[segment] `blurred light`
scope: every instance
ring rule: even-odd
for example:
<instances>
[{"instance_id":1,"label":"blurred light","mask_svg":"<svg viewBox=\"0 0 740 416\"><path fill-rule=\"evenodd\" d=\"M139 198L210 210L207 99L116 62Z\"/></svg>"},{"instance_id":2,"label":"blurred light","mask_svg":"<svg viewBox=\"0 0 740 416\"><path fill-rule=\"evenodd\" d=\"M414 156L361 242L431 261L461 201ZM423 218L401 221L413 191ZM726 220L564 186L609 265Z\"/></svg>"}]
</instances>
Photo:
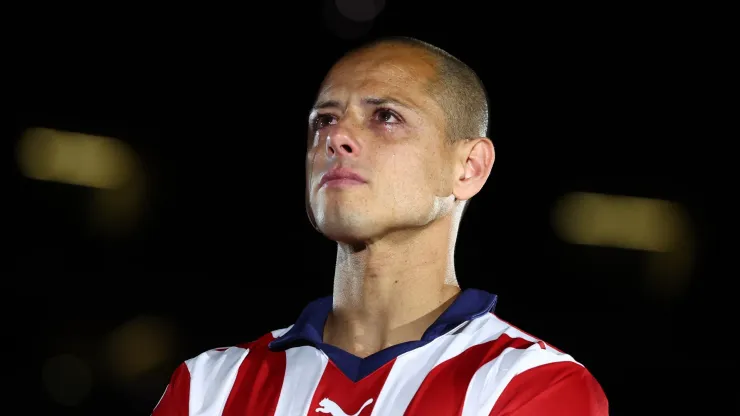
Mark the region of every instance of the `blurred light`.
<instances>
[{"instance_id":1,"label":"blurred light","mask_svg":"<svg viewBox=\"0 0 740 416\"><path fill-rule=\"evenodd\" d=\"M97 189L92 200L92 211L88 217L93 226L111 236L119 236L135 229L134 225L141 215L145 191L145 180L143 170L135 153L129 146L118 140L111 138L43 128L32 128L25 131L21 139L17 150L18 162L23 174L32 179L57 182L89 187Z\"/></svg>"},{"instance_id":2,"label":"blurred light","mask_svg":"<svg viewBox=\"0 0 740 416\"><path fill-rule=\"evenodd\" d=\"M588 193L571 193L566 195L557 203L553 212L553 227L560 238L569 243L637 250L646 252L643 283L654 293L664 297L678 298L688 290L695 259L695 243L689 216L680 204L668 201L644 198Z\"/></svg>"},{"instance_id":3,"label":"blurred light","mask_svg":"<svg viewBox=\"0 0 740 416\"><path fill-rule=\"evenodd\" d=\"M68 406L75 406L81 403L89 394L91 390L92 380L92 376L91 371L88 365L80 359L71 355L65 354L51 358L44 364L42 377L44 384L50 397L57 403Z\"/></svg>"},{"instance_id":4,"label":"blurred light","mask_svg":"<svg viewBox=\"0 0 740 416\"><path fill-rule=\"evenodd\" d=\"M110 336L107 342L106 351L107 358L111 368L117 376L126 379L132 379L142 375L148 371L152 370L164 362L170 357L174 345L173 328L165 319L154 317L140 317L128 322L114 331Z\"/></svg>"},{"instance_id":5,"label":"blurred light","mask_svg":"<svg viewBox=\"0 0 740 416\"><path fill-rule=\"evenodd\" d=\"M25 131L20 141L18 149L18 162L23 174L33 179L59 182L104 189L116 189L125 184L131 177L135 167L135 157L133 151L123 142L110 138L71 132L66 132L45 128L32 128Z\"/></svg>"},{"instance_id":6,"label":"blurred light","mask_svg":"<svg viewBox=\"0 0 740 416\"><path fill-rule=\"evenodd\" d=\"M675 251L687 235L688 217L680 205L667 201L643 198L578 192L565 195L556 205L553 214L553 226L559 237L568 243L621 248L663 253Z\"/></svg>"}]
</instances>

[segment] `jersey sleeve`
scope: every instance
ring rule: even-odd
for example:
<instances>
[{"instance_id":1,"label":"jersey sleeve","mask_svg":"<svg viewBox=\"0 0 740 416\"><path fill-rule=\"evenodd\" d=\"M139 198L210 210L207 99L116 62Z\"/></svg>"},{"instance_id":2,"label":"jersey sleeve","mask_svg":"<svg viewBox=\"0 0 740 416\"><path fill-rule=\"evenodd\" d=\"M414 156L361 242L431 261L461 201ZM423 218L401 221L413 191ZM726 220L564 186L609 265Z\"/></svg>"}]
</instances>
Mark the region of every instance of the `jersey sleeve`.
<instances>
[{"instance_id":1,"label":"jersey sleeve","mask_svg":"<svg viewBox=\"0 0 740 416\"><path fill-rule=\"evenodd\" d=\"M186 364L182 363L174 372L159 402L155 407L151 416L189 416L190 374Z\"/></svg>"},{"instance_id":2,"label":"jersey sleeve","mask_svg":"<svg viewBox=\"0 0 740 416\"><path fill-rule=\"evenodd\" d=\"M608 416L608 401L600 385L587 369L580 365L572 362L558 362L535 367L519 374L511 380L496 402L490 414L492 416Z\"/></svg>"}]
</instances>

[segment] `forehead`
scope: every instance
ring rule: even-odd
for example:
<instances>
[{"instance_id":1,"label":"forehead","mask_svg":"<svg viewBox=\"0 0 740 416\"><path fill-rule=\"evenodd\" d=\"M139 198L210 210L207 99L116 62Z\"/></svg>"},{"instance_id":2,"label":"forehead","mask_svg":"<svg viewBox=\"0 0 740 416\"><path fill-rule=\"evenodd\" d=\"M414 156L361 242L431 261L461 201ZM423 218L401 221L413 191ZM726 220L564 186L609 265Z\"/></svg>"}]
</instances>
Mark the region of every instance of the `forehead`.
<instances>
[{"instance_id":1,"label":"forehead","mask_svg":"<svg viewBox=\"0 0 740 416\"><path fill-rule=\"evenodd\" d=\"M400 100L407 100L410 104L424 109L434 104L429 92L430 86L437 76L435 59L420 50L404 45L386 44L355 52L343 58L330 70L321 86L319 97L324 97L343 94L378 95L391 96Z\"/></svg>"}]
</instances>

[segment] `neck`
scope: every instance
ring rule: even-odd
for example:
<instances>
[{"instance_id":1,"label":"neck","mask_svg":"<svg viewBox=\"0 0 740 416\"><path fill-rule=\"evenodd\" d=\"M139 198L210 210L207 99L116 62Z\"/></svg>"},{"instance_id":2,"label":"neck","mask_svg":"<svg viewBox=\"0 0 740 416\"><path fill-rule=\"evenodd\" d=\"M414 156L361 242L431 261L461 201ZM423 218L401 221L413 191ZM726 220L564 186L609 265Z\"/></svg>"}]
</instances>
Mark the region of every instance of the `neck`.
<instances>
[{"instance_id":1,"label":"neck","mask_svg":"<svg viewBox=\"0 0 740 416\"><path fill-rule=\"evenodd\" d=\"M454 248L457 229L450 215L439 219L421 229L393 233L378 241L358 247L339 243L334 280L333 309L325 325L324 341L359 356L364 357L398 343L420 339L424 332L452 302L460 291L454 269Z\"/></svg>"}]
</instances>

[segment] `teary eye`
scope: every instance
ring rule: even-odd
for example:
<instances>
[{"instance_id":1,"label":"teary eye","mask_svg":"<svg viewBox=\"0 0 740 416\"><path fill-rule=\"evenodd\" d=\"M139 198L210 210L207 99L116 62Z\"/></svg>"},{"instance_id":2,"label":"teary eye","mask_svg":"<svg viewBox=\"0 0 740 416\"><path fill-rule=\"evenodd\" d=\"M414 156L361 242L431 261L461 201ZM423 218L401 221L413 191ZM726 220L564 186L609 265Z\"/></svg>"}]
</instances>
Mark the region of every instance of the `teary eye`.
<instances>
[{"instance_id":1,"label":"teary eye","mask_svg":"<svg viewBox=\"0 0 740 416\"><path fill-rule=\"evenodd\" d=\"M400 116L391 110L387 109L378 109L374 115L377 120L383 123L388 124L395 124L401 122Z\"/></svg>"},{"instance_id":2,"label":"teary eye","mask_svg":"<svg viewBox=\"0 0 740 416\"><path fill-rule=\"evenodd\" d=\"M336 123L336 117L330 114L320 114L315 117L313 121L312 126L314 130L319 130L329 125Z\"/></svg>"}]
</instances>

